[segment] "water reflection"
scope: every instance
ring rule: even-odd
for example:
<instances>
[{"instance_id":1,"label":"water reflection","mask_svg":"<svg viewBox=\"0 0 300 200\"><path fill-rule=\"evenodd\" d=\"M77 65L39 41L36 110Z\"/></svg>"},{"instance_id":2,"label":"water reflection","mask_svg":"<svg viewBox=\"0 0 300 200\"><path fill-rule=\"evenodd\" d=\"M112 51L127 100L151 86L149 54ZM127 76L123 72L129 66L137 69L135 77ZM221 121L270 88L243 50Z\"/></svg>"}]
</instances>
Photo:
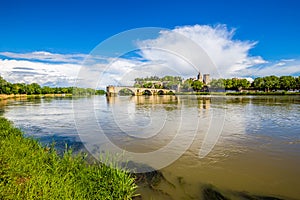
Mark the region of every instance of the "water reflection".
<instances>
[{"instance_id":1,"label":"water reflection","mask_svg":"<svg viewBox=\"0 0 300 200\"><path fill-rule=\"evenodd\" d=\"M4 116L10 120L14 122L15 125L23 130L26 134L34 137L40 140L43 144L48 145L55 142L58 149L64 150L66 144L69 146L73 146L75 151L83 147L78 144L81 142L77 134L76 129L74 123L72 108L71 99L63 98L65 99L57 98L27 98L29 99L13 100L9 100L5 107L5 111Z\"/></svg>"}]
</instances>

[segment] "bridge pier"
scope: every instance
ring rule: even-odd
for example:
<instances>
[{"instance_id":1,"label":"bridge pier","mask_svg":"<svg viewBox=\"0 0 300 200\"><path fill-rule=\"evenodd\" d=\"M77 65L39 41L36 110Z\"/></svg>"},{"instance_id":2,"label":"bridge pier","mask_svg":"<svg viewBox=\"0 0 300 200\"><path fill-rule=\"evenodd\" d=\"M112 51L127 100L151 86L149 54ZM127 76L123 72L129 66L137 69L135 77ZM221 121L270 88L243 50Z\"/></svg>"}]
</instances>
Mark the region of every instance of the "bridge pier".
<instances>
[{"instance_id":1,"label":"bridge pier","mask_svg":"<svg viewBox=\"0 0 300 200\"><path fill-rule=\"evenodd\" d=\"M108 96L117 96L118 94L119 93L115 91L115 87L113 86L107 86L106 91L107 91L106 94Z\"/></svg>"}]
</instances>

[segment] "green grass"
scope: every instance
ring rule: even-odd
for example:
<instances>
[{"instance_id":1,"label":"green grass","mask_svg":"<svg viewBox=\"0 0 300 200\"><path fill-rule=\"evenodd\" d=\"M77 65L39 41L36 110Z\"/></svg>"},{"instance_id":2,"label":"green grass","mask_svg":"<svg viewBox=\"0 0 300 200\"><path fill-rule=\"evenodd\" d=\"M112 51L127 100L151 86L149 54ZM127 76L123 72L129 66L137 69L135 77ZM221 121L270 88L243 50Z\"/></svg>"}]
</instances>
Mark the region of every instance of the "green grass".
<instances>
[{"instance_id":1,"label":"green grass","mask_svg":"<svg viewBox=\"0 0 300 200\"><path fill-rule=\"evenodd\" d=\"M25 138L20 130L16 128L6 119L0 117L0 199L130 199L135 195L136 187L134 178L128 173L121 170L98 163L88 164L86 158L83 154L73 155L71 150L66 150L63 156L59 156L54 148L48 148L41 145L35 140L31 138Z\"/></svg>"}]
</instances>

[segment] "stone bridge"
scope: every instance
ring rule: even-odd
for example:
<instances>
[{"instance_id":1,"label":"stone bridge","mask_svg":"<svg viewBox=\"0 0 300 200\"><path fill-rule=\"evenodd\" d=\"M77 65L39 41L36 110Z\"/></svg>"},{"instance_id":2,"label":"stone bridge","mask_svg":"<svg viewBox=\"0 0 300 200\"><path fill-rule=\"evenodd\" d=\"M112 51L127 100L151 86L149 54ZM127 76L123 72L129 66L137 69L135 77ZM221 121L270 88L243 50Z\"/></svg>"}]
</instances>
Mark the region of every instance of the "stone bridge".
<instances>
[{"instance_id":1,"label":"stone bridge","mask_svg":"<svg viewBox=\"0 0 300 200\"><path fill-rule=\"evenodd\" d=\"M137 88L129 86L130 87L124 86L107 86L107 96L116 96L121 92L119 91L126 90L130 90L132 93L132 95L138 96L146 94L149 95L163 95L172 93L175 94L175 90L165 89L146 88Z\"/></svg>"}]
</instances>

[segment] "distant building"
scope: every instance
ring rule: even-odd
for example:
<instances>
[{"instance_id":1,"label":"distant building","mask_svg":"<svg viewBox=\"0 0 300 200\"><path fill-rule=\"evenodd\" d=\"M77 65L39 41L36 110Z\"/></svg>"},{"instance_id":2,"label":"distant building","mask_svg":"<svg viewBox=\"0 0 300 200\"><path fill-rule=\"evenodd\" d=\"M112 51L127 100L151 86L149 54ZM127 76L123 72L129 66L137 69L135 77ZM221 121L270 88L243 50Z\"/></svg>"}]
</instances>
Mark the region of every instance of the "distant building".
<instances>
[{"instance_id":1,"label":"distant building","mask_svg":"<svg viewBox=\"0 0 300 200\"><path fill-rule=\"evenodd\" d=\"M197 79L195 79L207 85L210 83L210 74L206 74L202 75L200 71L197 76Z\"/></svg>"},{"instance_id":2,"label":"distant building","mask_svg":"<svg viewBox=\"0 0 300 200\"><path fill-rule=\"evenodd\" d=\"M203 82L203 78L201 73L199 72L197 76L197 80L201 82Z\"/></svg>"},{"instance_id":3,"label":"distant building","mask_svg":"<svg viewBox=\"0 0 300 200\"><path fill-rule=\"evenodd\" d=\"M203 77L203 81L207 86L210 82L210 74L204 74Z\"/></svg>"}]
</instances>

